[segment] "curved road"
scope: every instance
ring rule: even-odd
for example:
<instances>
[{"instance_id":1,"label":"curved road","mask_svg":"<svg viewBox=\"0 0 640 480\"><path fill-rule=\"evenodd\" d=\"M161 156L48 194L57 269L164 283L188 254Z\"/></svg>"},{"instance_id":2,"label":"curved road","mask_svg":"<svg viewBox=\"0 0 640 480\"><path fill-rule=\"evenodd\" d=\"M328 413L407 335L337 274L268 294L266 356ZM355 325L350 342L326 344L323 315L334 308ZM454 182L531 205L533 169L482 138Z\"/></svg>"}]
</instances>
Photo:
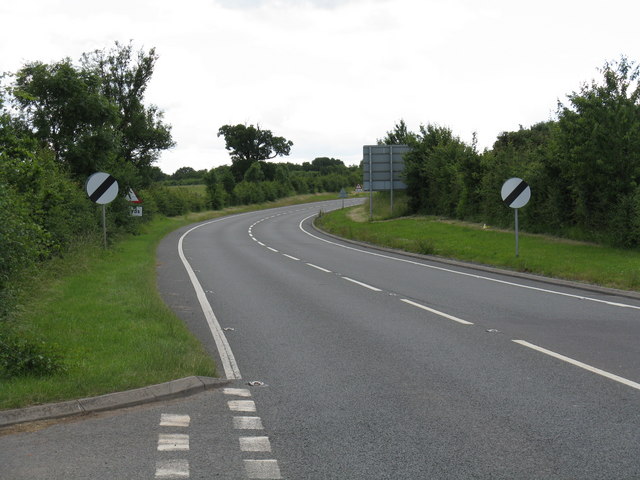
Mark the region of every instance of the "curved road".
<instances>
[{"instance_id":1,"label":"curved road","mask_svg":"<svg viewBox=\"0 0 640 480\"><path fill-rule=\"evenodd\" d=\"M173 273L160 275L160 287L168 301L218 359L221 373L234 380L233 385L250 389L270 443L268 458L276 458L282 479L441 479L502 478L507 479L640 478L640 301L446 265L354 246L322 235L311 227L312 217L321 209L340 208L339 201L254 212L220 219L183 230L165 240L159 251L160 270ZM186 261L213 312L207 325L178 254L178 239ZM249 381L262 381L266 385L247 387Z\"/></svg>"}]
</instances>

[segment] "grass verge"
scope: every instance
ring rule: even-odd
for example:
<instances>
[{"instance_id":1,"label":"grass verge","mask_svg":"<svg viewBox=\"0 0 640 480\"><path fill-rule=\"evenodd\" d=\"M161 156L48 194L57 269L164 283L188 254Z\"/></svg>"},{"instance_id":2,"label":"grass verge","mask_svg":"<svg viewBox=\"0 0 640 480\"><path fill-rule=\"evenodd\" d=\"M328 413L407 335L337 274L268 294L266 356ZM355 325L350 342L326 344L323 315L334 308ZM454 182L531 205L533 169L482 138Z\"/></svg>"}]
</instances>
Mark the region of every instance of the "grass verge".
<instances>
[{"instance_id":1,"label":"grass verge","mask_svg":"<svg viewBox=\"0 0 640 480\"><path fill-rule=\"evenodd\" d=\"M17 408L31 405L79 398L135 388L192 375L217 376L214 362L178 317L165 306L156 289L155 254L158 243L169 232L188 224L235 213L337 198L335 193L293 197L263 204L169 218L159 217L145 225L141 234L121 239L106 251L99 246L91 244L81 246L63 258L46 263L29 278L22 295L22 304L11 320L24 335L42 340L60 353L66 371L45 377L17 377L0 380L0 409Z\"/></svg>"},{"instance_id":2,"label":"grass verge","mask_svg":"<svg viewBox=\"0 0 640 480\"><path fill-rule=\"evenodd\" d=\"M513 232L502 231L462 222L446 221L432 217L406 217L390 220L369 222L363 211L368 205L327 213L316 222L319 227L331 233L344 237L416 253L434 255L553 277L560 278L627 290L640 290L640 252L636 250L627 250L571 241L545 236L519 233L519 257L515 258L515 238Z\"/></svg>"}]
</instances>

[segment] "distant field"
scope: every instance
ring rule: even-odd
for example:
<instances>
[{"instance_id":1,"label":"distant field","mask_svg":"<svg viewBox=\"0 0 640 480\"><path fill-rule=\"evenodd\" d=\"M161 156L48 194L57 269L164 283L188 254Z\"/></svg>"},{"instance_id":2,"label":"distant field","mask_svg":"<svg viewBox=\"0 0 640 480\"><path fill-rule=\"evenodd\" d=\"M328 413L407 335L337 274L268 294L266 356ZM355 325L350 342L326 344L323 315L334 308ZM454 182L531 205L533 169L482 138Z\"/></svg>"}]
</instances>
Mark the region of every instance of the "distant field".
<instances>
[{"instance_id":1,"label":"distant field","mask_svg":"<svg viewBox=\"0 0 640 480\"><path fill-rule=\"evenodd\" d=\"M598 245L576 242L540 235L520 234L520 256L515 258L515 239L514 232L485 228L481 225L442 220L434 217L406 217L381 221L368 222L368 204L332 212L318 219L317 224L320 228L340 236L379 245L417 253L434 255L525 272L630 290L640 290L640 251L617 249Z\"/></svg>"}]
</instances>

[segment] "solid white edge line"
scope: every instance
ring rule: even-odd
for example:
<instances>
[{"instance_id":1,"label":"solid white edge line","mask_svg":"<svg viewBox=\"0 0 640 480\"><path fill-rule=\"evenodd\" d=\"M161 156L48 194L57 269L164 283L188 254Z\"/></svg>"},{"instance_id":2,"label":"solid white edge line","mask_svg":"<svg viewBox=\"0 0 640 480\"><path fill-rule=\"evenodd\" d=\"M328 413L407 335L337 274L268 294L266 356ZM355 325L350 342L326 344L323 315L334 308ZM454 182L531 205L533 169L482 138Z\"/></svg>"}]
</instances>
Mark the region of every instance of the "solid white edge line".
<instances>
[{"instance_id":1,"label":"solid white edge line","mask_svg":"<svg viewBox=\"0 0 640 480\"><path fill-rule=\"evenodd\" d=\"M206 295L191 266L184 255L183 248L183 239L190 233L198 228L232 217L223 218L195 226L183 234L178 241L178 250L179 256L187 272L192 284L212 335L216 344L225 373L226 378L230 380L242 378L236 361L230 346L208 301Z\"/></svg>"},{"instance_id":2,"label":"solid white edge line","mask_svg":"<svg viewBox=\"0 0 640 480\"><path fill-rule=\"evenodd\" d=\"M376 287L367 284L350 278L343 275L343 279L371 290L374 291L378 292L382 291L382 290Z\"/></svg>"},{"instance_id":3,"label":"solid white edge line","mask_svg":"<svg viewBox=\"0 0 640 480\"><path fill-rule=\"evenodd\" d=\"M588 371L625 385L635 389L640 390L640 384L627 379L589 365L565 356L538 346L522 340L513 340L513 342L545 354Z\"/></svg>"},{"instance_id":4,"label":"solid white edge line","mask_svg":"<svg viewBox=\"0 0 640 480\"><path fill-rule=\"evenodd\" d=\"M409 304L421 309L428 311L437 315L459 323L465 325L474 325L473 323L459 318L431 308L407 299L401 299L402 302Z\"/></svg>"},{"instance_id":5,"label":"solid white edge line","mask_svg":"<svg viewBox=\"0 0 640 480\"><path fill-rule=\"evenodd\" d=\"M329 270L324 268L310 263L306 263L306 265L307 265L314 268L324 272L327 273L333 273Z\"/></svg>"},{"instance_id":6,"label":"solid white edge line","mask_svg":"<svg viewBox=\"0 0 640 480\"><path fill-rule=\"evenodd\" d=\"M316 239L345 249L406 263L431 269L493 282L520 288L583 300L609 305L610 306L640 310L640 306L607 301L595 298L561 292L553 290L521 284L475 274L458 271L448 268L440 267L419 262L368 251L334 242L314 235L303 228L303 223L317 214L313 214L302 219L299 224L299 229L309 236Z\"/></svg>"}]
</instances>

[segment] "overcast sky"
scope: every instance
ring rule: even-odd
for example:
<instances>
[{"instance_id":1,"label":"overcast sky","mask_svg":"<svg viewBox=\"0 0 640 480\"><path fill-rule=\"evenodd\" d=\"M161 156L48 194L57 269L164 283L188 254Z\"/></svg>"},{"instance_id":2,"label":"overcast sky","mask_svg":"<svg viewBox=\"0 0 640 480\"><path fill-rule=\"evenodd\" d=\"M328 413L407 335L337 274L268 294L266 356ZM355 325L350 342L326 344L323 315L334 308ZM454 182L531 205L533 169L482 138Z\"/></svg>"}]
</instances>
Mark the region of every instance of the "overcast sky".
<instances>
[{"instance_id":1,"label":"overcast sky","mask_svg":"<svg viewBox=\"0 0 640 480\"><path fill-rule=\"evenodd\" d=\"M231 163L222 138L217 137L218 128L225 124L256 124L294 142L289 161L310 161L319 156L337 157L352 165L360 161L363 145L375 143L402 118L416 132L421 124L433 123L451 128L456 136L469 143L476 131L480 148L491 147L498 134L554 118L558 100L595 78L604 63L625 56L634 61L640 60L639 0L567 0L211 0L0 0L0 71L15 71L28 61L54 62L69 57L77 61L83 52L112 47L115 40L126 43L132 40L136 49L155 47L159 58L145 100L163 110L178 146L162 155L157 165L168 174L185 165L198 170Z\"/></svg>"}]
</instances>

